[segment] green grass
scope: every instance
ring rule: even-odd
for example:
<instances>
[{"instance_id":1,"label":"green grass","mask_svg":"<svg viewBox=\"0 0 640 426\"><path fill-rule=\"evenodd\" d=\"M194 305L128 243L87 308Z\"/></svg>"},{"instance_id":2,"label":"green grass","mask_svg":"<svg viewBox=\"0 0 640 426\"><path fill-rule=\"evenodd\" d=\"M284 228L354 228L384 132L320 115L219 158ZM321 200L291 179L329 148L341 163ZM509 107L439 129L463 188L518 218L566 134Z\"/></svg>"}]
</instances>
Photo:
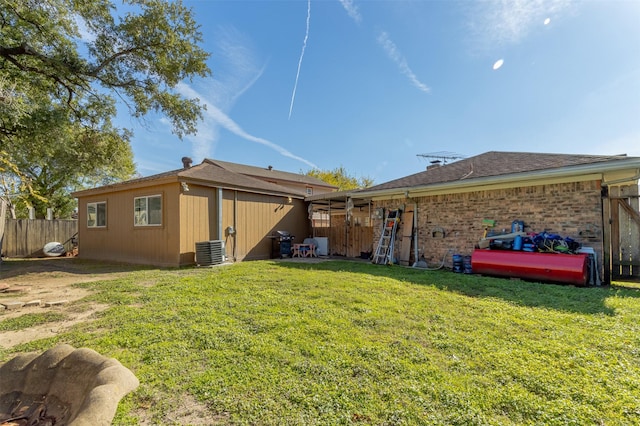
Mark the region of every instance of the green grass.
<instances>
[{"instance_id":1,"label":"green grass","mask_svg":"<svg viewBox=\"0 0 640 426\"><path fill-rule=\"evenodd\" d=\"M196 398L220 424L283 424L496 425L546 424L571 425L623 425L640 423L640 291L624 287L581 288L367 264L351 262L309 264L260 261L210 269L150 270L130 273L122 279L82 285L95 291L88 299L111 305L95 319L59 336L30 343L0 353L0 359L9 359L15 352L46 349L58 342L90 347L103 354L117 358L140 378L141 386L121 402L114 424L136 424L139 411L144 409L156 424L172 424L171 414L189 394Z\"/></svg>"},{"instance_id":2,"label":"green grass","mask_svg":"<svg viewBox=\"0 0 640 426\"><path fill-rule=\"evenodd\" d=\"M18 317L5 319L3 320L0 316L0 331L14 331L47 323L62 321L68 317L64 314L53 312L47 312L43 313L31 313L22 315Z\"/></svg>"}]
</instances>

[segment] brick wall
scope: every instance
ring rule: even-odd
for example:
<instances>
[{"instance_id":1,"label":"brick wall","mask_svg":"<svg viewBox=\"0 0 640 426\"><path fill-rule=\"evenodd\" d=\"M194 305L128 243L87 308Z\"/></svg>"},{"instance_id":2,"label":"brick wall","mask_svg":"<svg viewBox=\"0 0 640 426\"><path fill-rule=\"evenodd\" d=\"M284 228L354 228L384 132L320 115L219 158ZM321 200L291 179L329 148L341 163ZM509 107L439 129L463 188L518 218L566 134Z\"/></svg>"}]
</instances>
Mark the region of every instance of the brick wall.
<instances>
[{"instance_id":1,"label":"brick wall","mask_svg":"<svg viewBox=\"0 0 640 426\"><path fill-rule=\"evenodd\" d=\"M459 254L471 254L484 232L483 219L491 219L496 221L495 231L499 232L503 230L510 233L512 220L524 220L525 232L539 232L546 231L572 238L586 246L593 247L602 263L602 218L600 184L598 180L586 182L542 185L486 191L478 191L460 194L450 194L374 203L374 207L399 208L404 205L407 210L413 209L416 202L418 211L418 247L430 266L438 265L449 250ZM375 244L379 241L382 224L380 220L373 223ZM404 242L399 235L396 244L398 250ZM450 253L444 266L452 266Z\"/></svg>"}]
</instances>

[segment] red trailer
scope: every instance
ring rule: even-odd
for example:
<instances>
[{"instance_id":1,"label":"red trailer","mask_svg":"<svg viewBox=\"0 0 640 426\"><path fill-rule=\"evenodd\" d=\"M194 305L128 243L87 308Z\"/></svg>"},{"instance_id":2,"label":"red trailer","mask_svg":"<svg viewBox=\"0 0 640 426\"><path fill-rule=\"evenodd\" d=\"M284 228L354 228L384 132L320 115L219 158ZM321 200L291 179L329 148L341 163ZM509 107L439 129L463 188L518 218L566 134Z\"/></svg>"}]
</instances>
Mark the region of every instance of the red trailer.
<instances>
[{"instance_id":1,"label":"red trailer","mask_svg":"<svg viewBox=\"0 0 640 426\"><path fill-rule=\"evenodd\" d=\"M473 251L472 260L472 272L478 274L517 278L571 284L579 286L586 286L588 282L589 272L588 254L584 253L578 254L563 254L481 249Z\"/></svg>"}]
</instances>

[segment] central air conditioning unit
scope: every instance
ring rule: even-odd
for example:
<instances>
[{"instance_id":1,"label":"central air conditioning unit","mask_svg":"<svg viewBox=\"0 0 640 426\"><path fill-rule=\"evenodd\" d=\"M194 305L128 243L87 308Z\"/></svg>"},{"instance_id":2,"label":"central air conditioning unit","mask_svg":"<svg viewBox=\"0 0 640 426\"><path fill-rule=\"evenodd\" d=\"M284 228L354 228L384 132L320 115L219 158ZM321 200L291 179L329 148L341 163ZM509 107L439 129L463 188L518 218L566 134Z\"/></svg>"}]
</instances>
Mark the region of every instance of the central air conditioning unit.
<instances>
[{"instance_id":1,"label":"central air conditioning unit","mask_svg":"<svg viewBox=\"0 0 640 426\"><path fill-rule=\"evenodd\" d=\"M197 265L202 266L208 266L220 264L224 262L226 257L225 248L225 242L222 240L210 240L212 241L196 242L196 249L195 260Z\"/></svg>"}]
</instances>

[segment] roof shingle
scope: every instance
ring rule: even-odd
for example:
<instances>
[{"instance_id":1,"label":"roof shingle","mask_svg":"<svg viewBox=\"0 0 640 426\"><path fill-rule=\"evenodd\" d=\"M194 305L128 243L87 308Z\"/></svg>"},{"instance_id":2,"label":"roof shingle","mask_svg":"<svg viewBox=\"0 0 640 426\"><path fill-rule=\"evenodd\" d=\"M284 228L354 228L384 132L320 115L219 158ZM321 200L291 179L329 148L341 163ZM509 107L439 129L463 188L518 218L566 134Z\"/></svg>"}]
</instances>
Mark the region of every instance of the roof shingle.
<instances>
[{"instance_id":1,"label":"roof shingle","mask_svg":"<svg viewBox=\"0 0 640 426\"><path fill-rule=\"evenodd\" d=\"M316 186L320 186L330 188L337 188L317 178L300 173L294 173L281 171L271 168L264 168L253 166L210 159L206 159L205 162L209 162L232 172L255 177L269 179L280 180Z\"/></svg>"},{"instance_id":2,"label":"roof shingle","mask_svg":"<svg viewBox=\"0 0 640 426\"><path fill-rule=\"evenodd\" d=\"M630 158L625 155L606 156L602 155L556 154L490 151L473 157L437 167L431 167L424 171L367 188L363 191L371 191L419 186L457 181L467 179L472 179L554 169L565 167L605 162Z\"/></svg>"}]
</instances>

